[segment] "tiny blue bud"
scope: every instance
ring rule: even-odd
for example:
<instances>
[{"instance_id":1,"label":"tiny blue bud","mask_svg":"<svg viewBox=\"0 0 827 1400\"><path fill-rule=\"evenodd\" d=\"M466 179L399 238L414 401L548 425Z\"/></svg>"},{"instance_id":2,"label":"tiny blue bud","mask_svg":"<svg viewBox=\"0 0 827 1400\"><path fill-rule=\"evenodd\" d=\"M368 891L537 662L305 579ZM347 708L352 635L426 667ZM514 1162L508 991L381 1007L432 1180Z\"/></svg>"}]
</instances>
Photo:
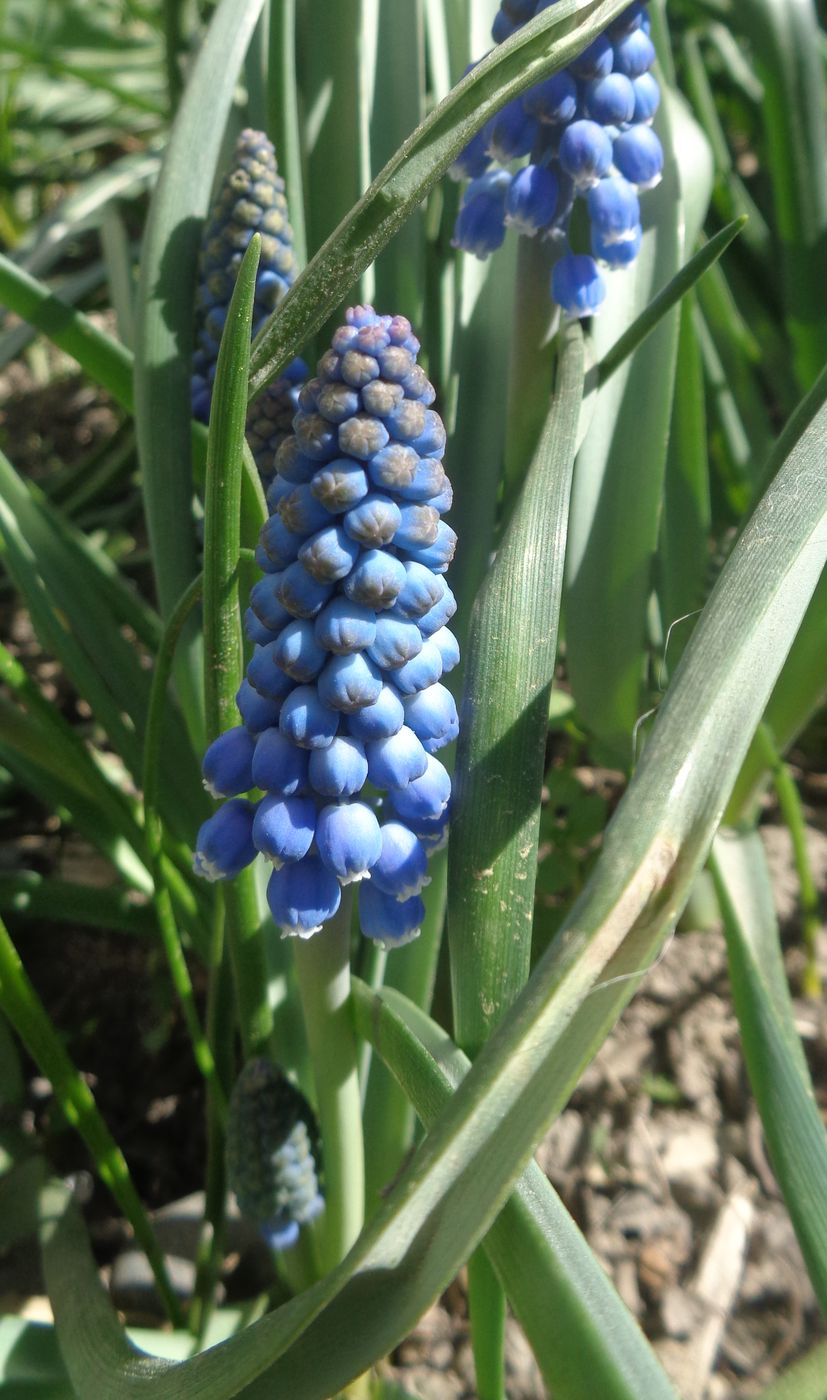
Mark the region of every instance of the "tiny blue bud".
<instances>
[{"instance_id":1,"label":"tiny blue bud","mask_svg":"<svg viewBox=\"0 0 827 1400\"><path fill-rule=\"evenodd\" d=\"M334 583L348 574L359 555L359 544L349 537L340 525L331 525L321 530L304 543L299 551L299 559L306 570L314 579L323 584Z\"/></svg>"},{"instance_id":2,"label":"tiny blue bud","mask_svg":"<svg viewBox=\"0 0 827 1400\"><path fill-rule=\"evenodd\" d=\"M368 414L360 413L355 415L340 426L338 432L338 443L340 451L344 454L362 460L366 460L382 449L389 440L389 432L382 421Z\"/></svg>"},{"instance_id":3,"label":"tiny blue bud","mask_svg":"<svg viewBox=\"0 0 827 1400\"><path fill-rule=\"evenodd\" d=\"M437 649L440 655L442 663L442 673L445 674L454 669L459 662L460 658L459 644L455 636L447 627L443 626L432 634L429 640Z\"/></svg>"},{"instance_id":4,"label":"tiny blue bud","mask_svg":"<svg viewBox=\"0 0 827 1400\"><path fill-rule=\"evenodd\" d=\"M405 583L405 569L401 560L383 550L373 549L363 552L343 584L344 593L353 601L378 610L392 607Z\"/></svg>"},{"instance_id":5,"label":"tiny blue bud","mask_svg":"<svg viewBox=\"0 0 827 1400\"><path fill-rule=\"evenodd\" d=\"M592 248L595 257L612 269L627 267L634 261L639 252L642 239L642 227L638 223L623 240L610 240L599 235L596 230L592 230Z\"/></svg>"},{"instance_id":6,"label":"tiny blue bud","mask_svg":"<svg viewBox=\"0 0 827 1400\"><path fill-rule=\"evenodd\" d=\"M489 136L488 153L502 165L506 165L512 161L529 153L537 136L537 119L527 111L521 96L506 104L493 119Z\"/></svg>"},{"instance_id":7,"label":"tiny blue bud","mask_svg":"<svg viewBox=\"0 0 827 1400\"><path fill-rule=\"evenodd\" d=\"M267 792L291 796L306 790L308 778L308 752L298 747L275 726L266 729L258 736L252 763L252 772L255 786Z\"/></svg>"},{"instance_id":8,"label":"tiny blue bud","mask_svg":"<svg viewBox=\"0 0 827 1400\"><path fill-rule=\"evenodd\" d=\"M315 620L315 633L317 641L327 651L342 655L363 650L370 646L376 635L376 612L343 596L337 595L322 610Z\"/></svg>"},{"instance_id":9,"label":"tiny blue bud","mask_svg":"<svg viewBox=\"0 0 827 1400\"><path fill-rule=\"evenodd\" d=\"M310 755L308 774L310 783L314 791L324 797L343 798L353 796L361 790L368 775L368 764L363 744L358 740L347 735L338 735L327 748L313 750Z\"/></svg>"},{"instance_id":10,"label":"tiny blue bud","mask_svg":"<svg viewBox=\"0 0 827 1400\"><path fill-rule=\"evenodd\" d=\"M429 498L426 503L431 506L440 514L445 514L453 507L453 489L450 481L446 476L444 486L441 492Z\"/></svg>"},{"instance_id":11,"label":"tiny blue bud","mask_svg":"<svg viewBox=\"0 0 827 1400\"><path fill-rule=\"evenodd\" d=\"M279 577L275 592L278 600L287 611L296 617L313 618L320 611L332 594L332 584L312 577L300 559L286 569Z\"/></svg>"},{"instance_id":12,"label":"tiny blue bud","mask_svg":"<svg viewBox=\"0 0 827 1400\"><path fill-rule=\"evenodd\" d=\"M648 21L644 3L637 1L629 6L608 26L607 33L615 42L634 29L639 28L645 19Z\"/></svg>"},{"instance_id":13,"label":"tiny blue bud","mask_svg":"<svg viewBox=\"0 0 827 1400\"><path fill-rule=\"evenodd\" d=\"M317 682L319 698L329 709L350 713L373 704L378 698L382 688L382 677L378 667L363 653L358 652L345 655L332 655L320 674Z\"/></svg>"},{"instance_id":14,"label":"tiny blue bud","mask_svg":"<svg viewBox=\"0 0 827 1400\"><path fill-rule=\"evenodd\" d=\"M368 648L369 657L382 669L391 670L402 665L418 654L423 644L422 635L415 622L383 612L377 619L376 634L373 644Z\"/></svg>"},{"instance_id":15,"label":"tiny blue bud","mask_svg":"<svg viewBox=\"0 0 827 1400\"><path fill-rule=\"evenodd\" d=\"M510 37L516 31L519 26L504 10L500 9L495 16L492 23L491 34L492 38L496 44L500 44Z\"/></svg>"},{"instance_id":16,"label":"tiny blue bud","mask_svg":"<svg viewBox=\"0 0 827 1400\"><path fill-rule=\"evenodd\" d=\"M380 376L380 367L375 357L357 349L347 349L341 358L340 369L342 379L353 388L359 389Z\"/></svg>"},{"instance_id":17,"label":"tiny blue bud","mask_svg":"<svg viewBox=\"0 0 827 1400\"><path fill-rule=\"evenodd\" d=\"M433 410L425 408L423 427L411 441L411 445L421 457L432 457L441 458L445 449L447 437L445 428L440 415Z\"/></svg>"},{"instance_id":18,"label":"tiny blue bud","mask_svg":"<svg viewBox=\"0 0 827 1400\"><path fill-rule=\"evenodd\" d=\"M412 445L425 428L427 410L423 404L413 399L407 399L403 396L386 417L385 422L392 438L396 441Z\"/></svg>"},{"instance_id":19,"label":"tiny blue bud","mask_svg":"<svg viewBox=\"0 0 827 1400\"><path fill-rule=\"evenodd\" d=\"M585 106L589 117L603 125L620 125L632 120L635 107L635 95L633 86L629 78L618 72L613 72L605 77L593 80L587 84L585 96Z\"/></svg>"},{"instance_id":20,"label":"tiny blue bud","mask_svg":"<svg viewBox=\"0 0 827 1400\"><path fill-rule=\"evenodd\" d=\"M424 886L430 883L426 853L419 839L407 826L395 821L388 821L381 826L382 849L379 859L371 870L371 881L375 888L399 901L403 901L419 894Z\"/></svg>"},{"instance_id":21,"label":"tiny blue bud","mask_svg":"<svg viewBox=\"0 0 827 1400\"><path fill-rule=\"evenodd\" d=\"M401 520L399 507L391 497L371 492L357 505L346 514L343 519L344 529L353 540L366 548L379 548L389 543L393 539Z\"/></svg>"},{"instance_id":22,"label":"tiny blue bud","mask_svg":"<svg viewBox=\"0 0 827 1400\"><path fill-rule=\"evenodd\" d=\"M274 465L277 472L283 479L296 485L309 482L319 466L318 462L303 454L296 437L292 434L282 442L276 453Z\"/></svg>"},{"instance_id":23,"label":"tiny blue bud","mask_svg":"<svg viewBox=\"0 0 827 1400\"><path fill-rule=\"evenodd\" d=\"M488 153L488 146L490 135L490 123L475 134L449 167L448 175L454 180L469 180L479 177L487 170L491 162Z\"/></svg>"},{"instance_id":24,"label":"tiny blue bud","mask_svg":"<svg viewBox=\"0 0 827 1400\"><path fill-rule=\"evenodd\" d=\"M277 571L283 569L297 558L303 537L287 527L278 513L270 516L261 528L258 544Z\"/></svg>"},{"instance_id":25,"label":"tiny blue bud","mask_svg":"<svg viewBox=\"0 0 827 1400\"><path fill-rule=\"evenodd\" d=\"M447 586L441 598L428 612L418 619L418 625L423 637L430 637L441 630L454 615L457 609L456 599L451 590Z\"/></svg>"},{"instance_id":26,"label":"tiny blue bud","mask_svg":"<svg viewBox=\"0 0 827 1400\"><path fill-rule=\"evenodd\" d=\"M313 495L327 511L337 514L350 509L367 495L369 487L364 469L351 458L336 458L318 471L313 477L310 483L310 489Z\"/></svg>"},{"instance_id":27,"label":"tiny blue bud","mask_svg":"<svg viewBox=\"0 0 827 1400\"><path fill-rule=\"evenodd\" d=\"M435 575L424 565L414 561L407 561L405 565L406 581L396 601L394 612L399 615L416 620L425 614L438 603L445 593L447 587L441 575Z\"/></svg>"},{"instance_id":28,"label":"tiny blue bud","mask_svg":"<svg viewBox=\"0 0 827 1400\"><path fill-rule=\"evenodd\" d=\"M275 640L279 634L264 626L256 616L252 609L248 607L245 611L243 619L243 625L245 636L252 642L257 645L263 646Z\"/></svg>"},{"instance_id":29,"label":"tiny blue bud","mask_svg":"<svg viewBox=\"0 0 827 1400\"><path fill-rule=\"evenodd\" d=\"M272 574L278 572L279 567L258 541L255 548L255 561L258 568L265 574Z\"/></svg>"},{"instance_id":30,"label":"tiny blue bud","mask_svg":"<svg viewBox=\"0 0 827 1400\"><path fill-rule=\"evenodd\" d=\"M425 640L418 655L400 667L395 669L392 674L393 683L402 695L411 695L439 681L443 671L442 657L438 647L430 640Z\"/></svg>"},{"instance_id":31,"label":"tiny blue bud","mask_svg":"<svg viewBox=\"0 0 827 1400\"><path fill-rule=\"evenodd\" d=\"M408 550L431 545L436 540L439 523L439 514L433 507L422 503L410 503L404 505L399 512L399 523L393 539L395 547L404 550Z\"/></svg>"},{"instance_id":32,"label":"tiny blue bud","mask_svg":"<svg viewBox=\"0 0 827 1400\"><path fill-rule=\"evenodd\" d=\"M348 715L347 727L351 735L365 743L397 733L404 721L404 712L401 698L393 686L384 684L376 701L371 705Z\"/></svg>"},{"instance_id":33,"label":"tiny blue bud","mask_svg":"<svg viewBox=\"0 0 827 1400\"><path fill-rule=\"evenodd\" d=\"M283 701L294 688L295 682L281 670L277 663L274 650L277 643L273 642L260 647L256 647L247 668L247 679L258 693L271 700Z\"/></svg>"},{"instance_id":34,"label":"tiny blue bud","mask_svg":"<svg viewBox=\"0 0 827 1400\"><path fill-rule=\"evenodd\" d=\"M647 125L633 125L619 135L613 143L614 162L619 172L631 183L644 190L655 187L660 181L663 168L663 150L657 134Z\"/></svg>"},{"instance_id":35,"label":"tiny blue bud","mask_svg":"<svg viewBox=\"0 0 827 1400\"><path fill-rule=\"evenodd\" d=\"M252 837L253 821L256 809L255 804L236 798L227 802L200 827L196 840L193 862L193 869L196 874L210 881L232 879L255 859L256 852Z\"/></svg>"},{"instance_id":36,"label":"tiny blue bud","mask_svg":"<svg viewBox=\"0 0 827 1400\"><path fill-rule=\"evenodd\" d=\"M320 700L315 686L299 686L292 691L283 704L279 718L279 728L284 735L302 748L312 749L325 747L332 742L338 730L338 715Z\"/></svg>"},{"instance_id":37,"label":"tiny blue bud","mask_svg":"<svg viewBox=\"0 0 827 1400\"><path fill-rule=\"evenodd\" d=\"M203 785L213 798L233 797L250 790L254 785L252 775L252 761L255 743L245 726L236 726L219 735L207 748L202 761Z\"/></svg>"},{"instance_id":38,"label":"tiny blue bud","mask_svg":"<svg viewBox=\"0 0 827 1400\"><path fill-rule=\"evenodd\" d=\"M277 723L281 708L281 701L263 696L256 691L245 676L236 694L236 703L245 726L254 737Z\"/></svg>"},{"instance_id":39,"label":"tiny blue bud","mask_svg":"<svg viewBox=\"0 0 827 1400\"><path fill-rule=\"evenodd\" d=\"M577 57L569 62L569 70L576 78L589 79L605 76L612 71L613 63L613 52L611 43L604 35L600 35Z\"/></svg>"},{"instance_id":40,"label":"tiny blue bud","mask_svg":"<svg viewBox=\"0 0 827 1400\"><path fill-rule=\"evenodd\" d=\"M397 487L397 493L403 500L418 501L427 501L444 489L447 478L441 463L431 458L427 457L418 461L412 481L408 485Z\"/></svg>"},{"instance_id":41,"label":"tiny blue bud","mask_svg":"<svg viewBox=\"0 0 827 1400\"><path fill-rule=\"evenodd\" d=\"M314 839L317 813L315 801L310 797L275 794L264 798L259 804L253 824L253 840L257 850L278 867L284 863L298 860L307 854Z\"/></svg>"},{"instance_id":42,"label":"tiny blue bud","mask_svg":"<svg viewBox=\"0 0 827 1400\"><path fill-rule=\"evenodd\" d=\"M590 256L567 253L554 265L551 278L552 296L568 317L579 318L591 316L604 300L606 293L605 285L595 262Z\"/></svg>"},{"instance_id":43,"label":"tiny blue bud","mask_svg":"<svg viewBox=\"0 0 827 1400\"><path fill-rule=\"evenodd\" d=\"M424 564L432 569L437 573L442 573L447 570L453 558L457 541L457 535L450 526L440 519L435 540L428 546L407 547L406 552L410 558Z\"/></svg>"},{"instance_id":44,"label":"tiny blue bud","mask_svg":"<svg viewBox=\"0 0 827 1400\"><path fill-rule=\"evenodd\" d=\"M336 876L342 885L362 881L381 854L382 843L379 825L374 812L362 802L348 802L324 807L319 814L316 829L316 840L321 860Z\"/></svg>"},{"instance_id":45,"label":"tiny blue bud","mask_svg":"<svg viewBox=\"0 0 827 1400\"><path fill-rule=\"evenodd\" d=\"M554 217L558 199L558 184L555 174L547 167L529 164L514 175L506 200L505 222L520 233L529 236L533 236L548 225Z\"/></svg>"},{"instance_id":46,"label":"tiny blue bud","mask_svg":"<svg viewBox=\"0 0 827 1400\"><path fill-rule=\"evenodd\" d=\"M648 123L652 121L660 104L660 88L655 76L648 72L634 79L632 84L635 98L635 104L632 120L636 123Z\"/></svg>"},{"instance_id":47,"label":"tiny blue bud","mask_svg":"<svg viewBox=\"0 0 827 1400\"><path fill-rule=\"evenodd\" d=\"M318 413L306 413L299 411L294 420L294 431L302 454L317 463L329 461L337 455L338 447L338 429Z\"/></svg>"},{"instance_id":48,"label":"tiny blue bud","mask_svg":"<svg viewBox=\"0 0 827 1400\"><path fill-rule=\"evenodd\" d=\"M578 189L586 189L609 172L612 161L612 141L602 126L590 120L577 120L568 126L562 136L559 148L559 159L561 167L571 178Z\"/></svg>"},{"instance_id":49,"label":"tiny blue bud","mask_svg":"<svg viewBox=\"0 0 827 1400\"><path fill-rule=\"evenodd\" d=\"M272 514L276 512L280 501L295 489L295 484L287 480L277 473L269 483L266 493L266 500L268 511Z\"/></svg>"},{"instance_id":50,"label":"tiny blue bud","mask_svg":"<svg viewBox=\"0 0 827 1400\"><path fill-rule=\"evenodd\" d=\"M524 100L526 109L543 123L558 125L567 123L574 119L577 108L577 84L569 72L564 69L531 88L525 95Z\"/></svg>"},{"instance_id":51,"label":"tiny blue bud","mask_svg":"<svg viewBox=\"0 0 827 1400\"><path fill-rule=\"evenodd\" d=\"M334 916L341 901L340 885L334 874L324 865L319 856L310 854L297 862L293 862L273 871L267 886L267 899L274 921L284 934L306 938L320 931L326 921Z\"/></svg>"},{"instance_id":52,"label":"tiny blue bud","mask_svg":"<svg viewBox=\"0 0 827 1400\"><path fill-rule=\"evenodd\" d=\"M331 523L330 512L320 503L312 489L312 482L315 478L316 473L309 483L305 483L295 486L279 500L277 508L278 516L271 518L280 520L289 532L300 537L306 536ZM267 549L266 526L262 532L262 542ZM296 543L296 554L302 541L299 537ZM276 540L280 544L280 536Z\"/></svg>"},{"instance_id":53,"label":"tiny blue bud","mask_svg":"<svg viewBox=\"0 0 827 1400\"><path fill-rule=\"evenodd\" d=\"M326 383L320 390L317 403L318 411L329 421L336 424L340 424L358 412L360 405L359 392L342 383Z\"/></svg>"},{"instance_id":54,"label":"tiny blue bud","mask_svg":"<svg viewBox=\"0 0 827 1400\"><path fill-rule=\"evenodd\" d=\"M273 654L277 663L285 673L297 682L308 682L316 678L327 659L327 654L316 638L313 621L305 619L294 619L283 630L274 645Z\"/></svg>"},{"instance_id":55,"label":"tiny blue bud","mask_svg":"<svg viewBox=\"0 0 827 1400\"><path fill-rule=\"evenodd\" d=\"M428 755L426 772L402 788L392 790L388 799L395 813L407 824L408 819L438 818L447 807L451 794L451 781L446 769L435 757Z\"/></svg>"},{"instance_id":56,"label":"tiny blue bud","mask_svg":"<svg viewBox=\"0 0 827 1400\"><path fill-rule=\"evenodd\" d=\"M453 697L444 685L436 683L403 700L406 724L416 734L427 753L434 754L458 736L459 726L456 705Z\"/></svg>"},{"instance_id":57,"label":"tiny blue bud","mask_svg":"<svg viewBox=\"0 0 827 1400\"><path fill-rule=\"evenodd\" d=\"M368 460L367 467L370 478L376 486L389 490L397 491L413 482L419 462L418 454L412 447L398 442L391 442Z\"/></svg>"},{"instance_id":58,"label":"tiny blue bud","mask_svg":"<svg viewBox=\"0 0 827 1400\"><path fill-rule=\"evenodd\" d=\"M480 177L469 185L455 224L452 246L484 259L503 244L505 234L504 214L506 193L512 177L505 171L495 171Z\"/></svg>"},{"instance_id":59,"label":"tiny blue bud","mask_svg":"<svg viewBox=\"0 0 827 1400\"><path fill-rule=\"evenodd\" d=\"M438 817L418 817L409 814L403 821L415 833L429 856L442 849L447 845L450 827L451 812L450 802ZM388 809L394 811L393 792L388 795Z\"/></svg>"},{"instance_id":60,"label":"tiny blue bud","mask_svg":"<svg viewBox=\"0 0 827 1400\"><path fill-rule=\"evenodd\" d=\"M415 366L415 353L409 348L400 344L391 344L379 350L377 357L383 378L392 383L400 383L411 373Z\"/></svg>"},{"instance_id":61,"label":"tiny blue bud","mask_svg":"<svg viewBox=\"0 0 827 1400\"><path fill-rule=\"evenodd\" d=\"M378 889L371 881L363 884L359 892L359 912L360 924L363 934L384 948L399 947L413 940L419 935L425 915L425 907L419 895L400 901Z\"/></svg>"},{"instance_id":62,"label":"tiny blue bud","mask_svg":"<svg viewBox=\"0 0 827 1400\"><path fill-rule=\"evenodd\" d=\"M269 575L255 582L250 594L250 606L252 611L262 625L271 633L278 634L291 619L292 614L278 601L277 592L281 576Z\"/></svg>"},{"instance_id":63,"label":"tiny blue bud","mask_svg":"<svg viewBox=\"0 0 827 1400\"><path fill-rule=\"evenodd\" d=\"M614 69L630 78L637 78L650 69L656 58L654 46L642 27L638 27L619 40L614 46Z\"/></svg>"},{"instance_id":64,"label":"tiny blue bud","mask_svg":"<svg viewBox=\"0 0 827 1400\"><path fill-rule=\"evenodd\" d=\"M380 417L389 417L402 401L405 396L405 391L401 384L391 383L383 379L376 379L361 390L362 403L366 411L372 415Z\"/></svg>"},{"instance_id":65,"label":"tiny blue bud","mask_svg":"<svg viewBox=\"0 0 827 1400\"><path fill-rule=\"evenodd\" d=\"M422 776L426 772L428 755L414 731L404 724L395 735L367 743L366 750L368 765L368 777L375 786L381 788L402 788L414 779Z\"/></svg>"},{"instance_id":66,"label":"tiny blue bud","mask_svg":"<svg viewBox=\"0 0 827 1400\"><path fill-rule=\"evenodd\" d=\"M603 246L634 240L636 229L640 222L640 206L636 190L622 177L606 177L588 191L587 201L593 236Z\"/></svg>"}]
</instances>

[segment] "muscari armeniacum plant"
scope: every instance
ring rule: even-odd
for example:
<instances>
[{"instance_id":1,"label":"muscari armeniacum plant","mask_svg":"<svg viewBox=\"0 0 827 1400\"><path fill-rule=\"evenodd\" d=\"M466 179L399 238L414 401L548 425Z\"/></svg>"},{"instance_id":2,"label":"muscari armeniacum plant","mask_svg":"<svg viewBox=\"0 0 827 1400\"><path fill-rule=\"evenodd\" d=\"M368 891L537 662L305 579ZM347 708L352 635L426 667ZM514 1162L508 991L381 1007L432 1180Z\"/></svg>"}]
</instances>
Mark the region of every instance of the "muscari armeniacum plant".
<instances>
[{"instance_id":1,"label":"muscari armeniacum plant","mask_svg":"<svg viewBox=\"0 0 827 1400\"><path fill-rule=\"evenodd\" d=\"M446 431L432 405L435 391L417 360L419 344L406 317L379 315L370 307L351 308L311 379L302 387L292 433L279 447L267 498L270 514L261 532L256 556L264 575L253 587L244 626L255 647L237 698L241 723L216 738L203 757L203 780L213 797L228 799L201 828L196 844L195 871L209 879L230 879L260 854L273 865L266 896L275 922L284 934L306 939L320 933L339 908L342 887L357 882L362 933L387 948L416 938L425 914L420 892L427 882L427 856L447 840L451 779L436 754L458 735L456 704L441 679L460 659L456 639L447 627L457 604L444 578L457 538L442 518L453 497L442 463ZM265 794L255 802L241 796L255 788Z\"/></svg>"},{"instance_id":2,"label":"muscari armeniacum plant","mask_svg":"<svg viewBox=\"0 0 827 1400\"><path fill-rule=\"evenodd\" d=\"M638 254L642 236L639 193L655 186L662 176L663 151L651 124L659 104L659 85L650 70L656 56L645 6L635 2L572 62L504 107L471 141L450 169L455 180L468 180L454 232L454 245L483 259L502 245L509 225L525 236L552 239L564 247L551 273L551 296L568 317L588 317L597 310L607 294L601 267L612 270L629 266ZM495 43L501 43L554 0L504 0L491 27ZM573 250L572 215L577 199L585 201L590 235L590 251Z\"/></svg>"},{"instance_id":3,"label":"muscari armeniacum plant","mask_svg":"<svg viewBox=\"0 0 827 1400\"><path fill-rule=\"evenodd\" d=\"M230 168L219 187L205 227L199 257L195 328L196 344L192 368L192 415L201 422L208 422L220 341L240 263L255 232L261 235L261 250L257 274L252 330L254 336L293 285L297 271L284 182L278 171L274 147L265 134L248 128L239 134ZM295 357L276 380L249 407L246 436L264 483L272 478L274 456L281 442L289 433L298 402L298 390L308 373L304 360Z\"/></svg>"}]
</instances>

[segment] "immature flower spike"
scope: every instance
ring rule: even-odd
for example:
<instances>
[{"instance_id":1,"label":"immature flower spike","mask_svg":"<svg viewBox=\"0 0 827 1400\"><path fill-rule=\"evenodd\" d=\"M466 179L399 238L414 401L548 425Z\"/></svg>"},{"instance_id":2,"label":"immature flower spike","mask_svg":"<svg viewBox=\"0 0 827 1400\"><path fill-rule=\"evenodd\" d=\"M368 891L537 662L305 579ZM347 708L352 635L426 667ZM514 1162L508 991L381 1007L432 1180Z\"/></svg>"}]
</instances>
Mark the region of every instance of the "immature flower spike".
<instances>
[{"instance_id":1,"label":"immature flower spike","mask_svg":"<svg viewBox=\"0 0 827 1400\"><path fill-rule=\"evenodd\" d=\"M435 754L458 735L457 707L441 679L460 659L456 639L447 627L457 605L444 577L455 548L456 534L440 519L452 498L441 460L446 434L432 406L435 391L417 361L419 344L405 317L380 316L370 307L353 307L300 396L293 434L281 444L267 498L272 513L260 537L264 576L251 590L248 632L257 644L237 699L243 725L218 739L205 758L205 775L215 793L238 794L254 783L267 794L253 807L252 844L275 866L266 891L271 914L284 934L307 938L319 932L340 906L342 885L359 883L362 927L367 937L396 947L417 935L424 914L418 891L427 883L427 855L445 841L451 778ZM365 783L388 794L381 802L365 793ZM374 866L380 871L376 894L368 894Z\"/></svg>"},{"instance_id":2,"label":"immature flower spike","mask_svg":"<svg viewBox=\"0 0 827 1400\"><path fill-rule=\"evenodd\" d=\"M659 86L650 70L655 58L645 5L637 0L563 69L510 102L477 133L449 170L454 179L470 179L455 226L453 245L484 260L504 242L506 225L527 236L553 239L564 243L551 280L551 295L568 317L589 317L598 310L607 292L601 267L611 269L628 266L637 256L642 237L637 194L653 187L661 177L664 151L650 125L659 105ZM556 0L503 0L492 27L494 43L500 44ZM577 198L587 201L590 225L590 248L567 246L572 209ZM528 161L519 170L491 168L524 158Z\"/></svg>"},{"instance_id":3,"label":"immature flower spike","mask_svg":"<svg viewBox=\"0 0 827 1400\"><path fill-rule=\"evenodd\" d=\"M301 1227L313 1221L324 1208L316 1164L319 1151L317 1126L310 1105L279 1068L263 1057L249 1061L236 1082L230 1099L227 1133L227 1166L229 1185L234 1192L242 1215L257 1225L262 1236L273 1249L287 1249L296 1244Z\"/></svg>"},{"instance_id":4,"label":"immature flower spike","mask_svg":"<svg viewBox=\"0 0 827 1400\"><path fill-rule=\"evenodd\" d=\"M205 226L199 258L199 282L196 300L196 347L193 359L192 390L192 414L203 423L208 421L219 344L237 274L247 245L255 231L261 235L261 255L257 274L252 330L254 335L283 298L297 274L283 180L278 174L274 149L265 134L245 128L238 138L231 168L221 184ZM299 387L308 372L303 360L297 359L289 364L281 377L253 402L248 413L247 433L255 460L266 480L272 472L272 457L289 431L297 405Z\"/></svg>"}]
</instances>

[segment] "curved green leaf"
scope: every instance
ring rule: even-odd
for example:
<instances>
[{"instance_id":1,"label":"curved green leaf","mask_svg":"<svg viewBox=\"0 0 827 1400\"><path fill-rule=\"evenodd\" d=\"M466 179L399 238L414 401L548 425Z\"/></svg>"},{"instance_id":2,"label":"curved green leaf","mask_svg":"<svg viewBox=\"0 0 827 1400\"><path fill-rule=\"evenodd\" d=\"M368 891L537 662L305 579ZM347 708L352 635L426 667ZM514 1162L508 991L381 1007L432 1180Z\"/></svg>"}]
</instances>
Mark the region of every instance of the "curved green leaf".
<instances>
[{"instance_id":1,"label":"curved green leaf","mask_svg":"<svg viewBox=\"0 0 827 1400\"><path fill-rule=\"evenodd\" d=\"M632 1400L675 1400L675 1393L638 1326L618 1296L605 1272L539 1166L531 1161L520 1178L511 1197L484 1240L484 1248L527 1335L550 1391L559 1400ZM374 1046L413 1103L424 1125L429 1128L471 1067L468 1058L425 1013L390 988L376 994L358 981L354 987L358 1029Z\"/></svg>"}]
</instances>

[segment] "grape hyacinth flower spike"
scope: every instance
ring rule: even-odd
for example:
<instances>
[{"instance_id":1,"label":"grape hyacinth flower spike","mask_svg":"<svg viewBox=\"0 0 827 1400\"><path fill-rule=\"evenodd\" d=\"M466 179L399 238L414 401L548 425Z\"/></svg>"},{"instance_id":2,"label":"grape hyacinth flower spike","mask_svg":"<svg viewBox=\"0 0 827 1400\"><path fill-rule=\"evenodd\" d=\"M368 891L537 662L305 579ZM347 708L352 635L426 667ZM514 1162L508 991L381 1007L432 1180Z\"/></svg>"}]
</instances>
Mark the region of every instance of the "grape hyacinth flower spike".
<instances>
[{"instance_id":1,"label":"grape hyacinth flower spike","mask_svg":"<svg viewBox=\"0 0 827 1400\"><path fill-rule=\"evenodd\" d=\"M238 699L241 723L212 743L203 760L205 784L213 795L232 798L203 828L205 849L196 852L196 869L215 878L228 878L259 852L274 865L266 893L272 916L283 934L307 938L319 932L340 907L342 886L358 884L362 933L387 948L416 938L425 914L420 892L428 882L428 858L447 838L451 782L438 753L458 736L455 701L441 679L459 662L458 645L448 626L457 605L445 578L457 540L442 518L452 499L442 464L446 430L432 406L435 392L417 359L420 346L408 321L359 306L349 310L312 378L302 388L291 434L278 449L259 550L264 575L253 587L245 627L255 646ZM213 827L227 808L255 785L265 796L244 806L244 836L222 864ZM233 834L241 825L241 812L232 814Z\"/></svg>"},{"instance_id":2,"label":"grape hyacinth flower spike","mask_svg":"<svg viewBox=\"0 0 827 1400\"><path fill-rule=\"evenodd\" d=\"M288 291L297 273L283 180L278 173L274 148L263 133L245 128L238 138L231 167L218 191L206 223L199 256L195 330L196 340L192 376L192 409L194 417L203 422L208 421L219 344L241 260L254 232L261 234L261 253L257 275L252 330L254 336ZM308 372L303 360L295 358L275 381L251 404L247 419L247 438L265 485L271 477L273 457L282 440L289 434L298 401L298 391Z\"/></svg>"},{"instance_id":3,"label":"grape hyacinth flower spike","mask_svg":"<svg viewBox=\"0 0 827 1400\"><path fill-rule=\"evenodd\" d=\"M455 226L453 245L482 259L497 251L509 226L525 236L554 239L564 246L552 270L551 295L567 317L580 318L596 314L607 293L603 270L627 267L638 256L642 235L638 195L654 187L662 177L663 151L651 124L659 104L659 86L650 69L655 59L645 4L637 0L564 69L539 83L503 108L470 142L449 170L456 180L470 179ZM502 0L491 31L498 45L547 7L551 0ZM578 198L586 204L590 234L588 246L570 246L570 228L573 205ZM514 171L513 162L527 157L526 163Z\"/></svg>"},{"instance_id":4,"label":"grape hyacinth flower spike","mask_svg":"<svg viewBox=\"0 0 827 1400\"><path fill-rule=\"evenodd\" d=\"M324 1209L317 1164L319 1153L318 1133L314 1116L305 1098L280 1069L265 1058L254 1058L245 1065L232 1091L229 1106L226 1155L229 1187L235 1194L241 1214L257 1226L263 1239L273 1249L286 1250L297 1243L301 1227L311 1223Z\"/></svg>"}]
</instances>

